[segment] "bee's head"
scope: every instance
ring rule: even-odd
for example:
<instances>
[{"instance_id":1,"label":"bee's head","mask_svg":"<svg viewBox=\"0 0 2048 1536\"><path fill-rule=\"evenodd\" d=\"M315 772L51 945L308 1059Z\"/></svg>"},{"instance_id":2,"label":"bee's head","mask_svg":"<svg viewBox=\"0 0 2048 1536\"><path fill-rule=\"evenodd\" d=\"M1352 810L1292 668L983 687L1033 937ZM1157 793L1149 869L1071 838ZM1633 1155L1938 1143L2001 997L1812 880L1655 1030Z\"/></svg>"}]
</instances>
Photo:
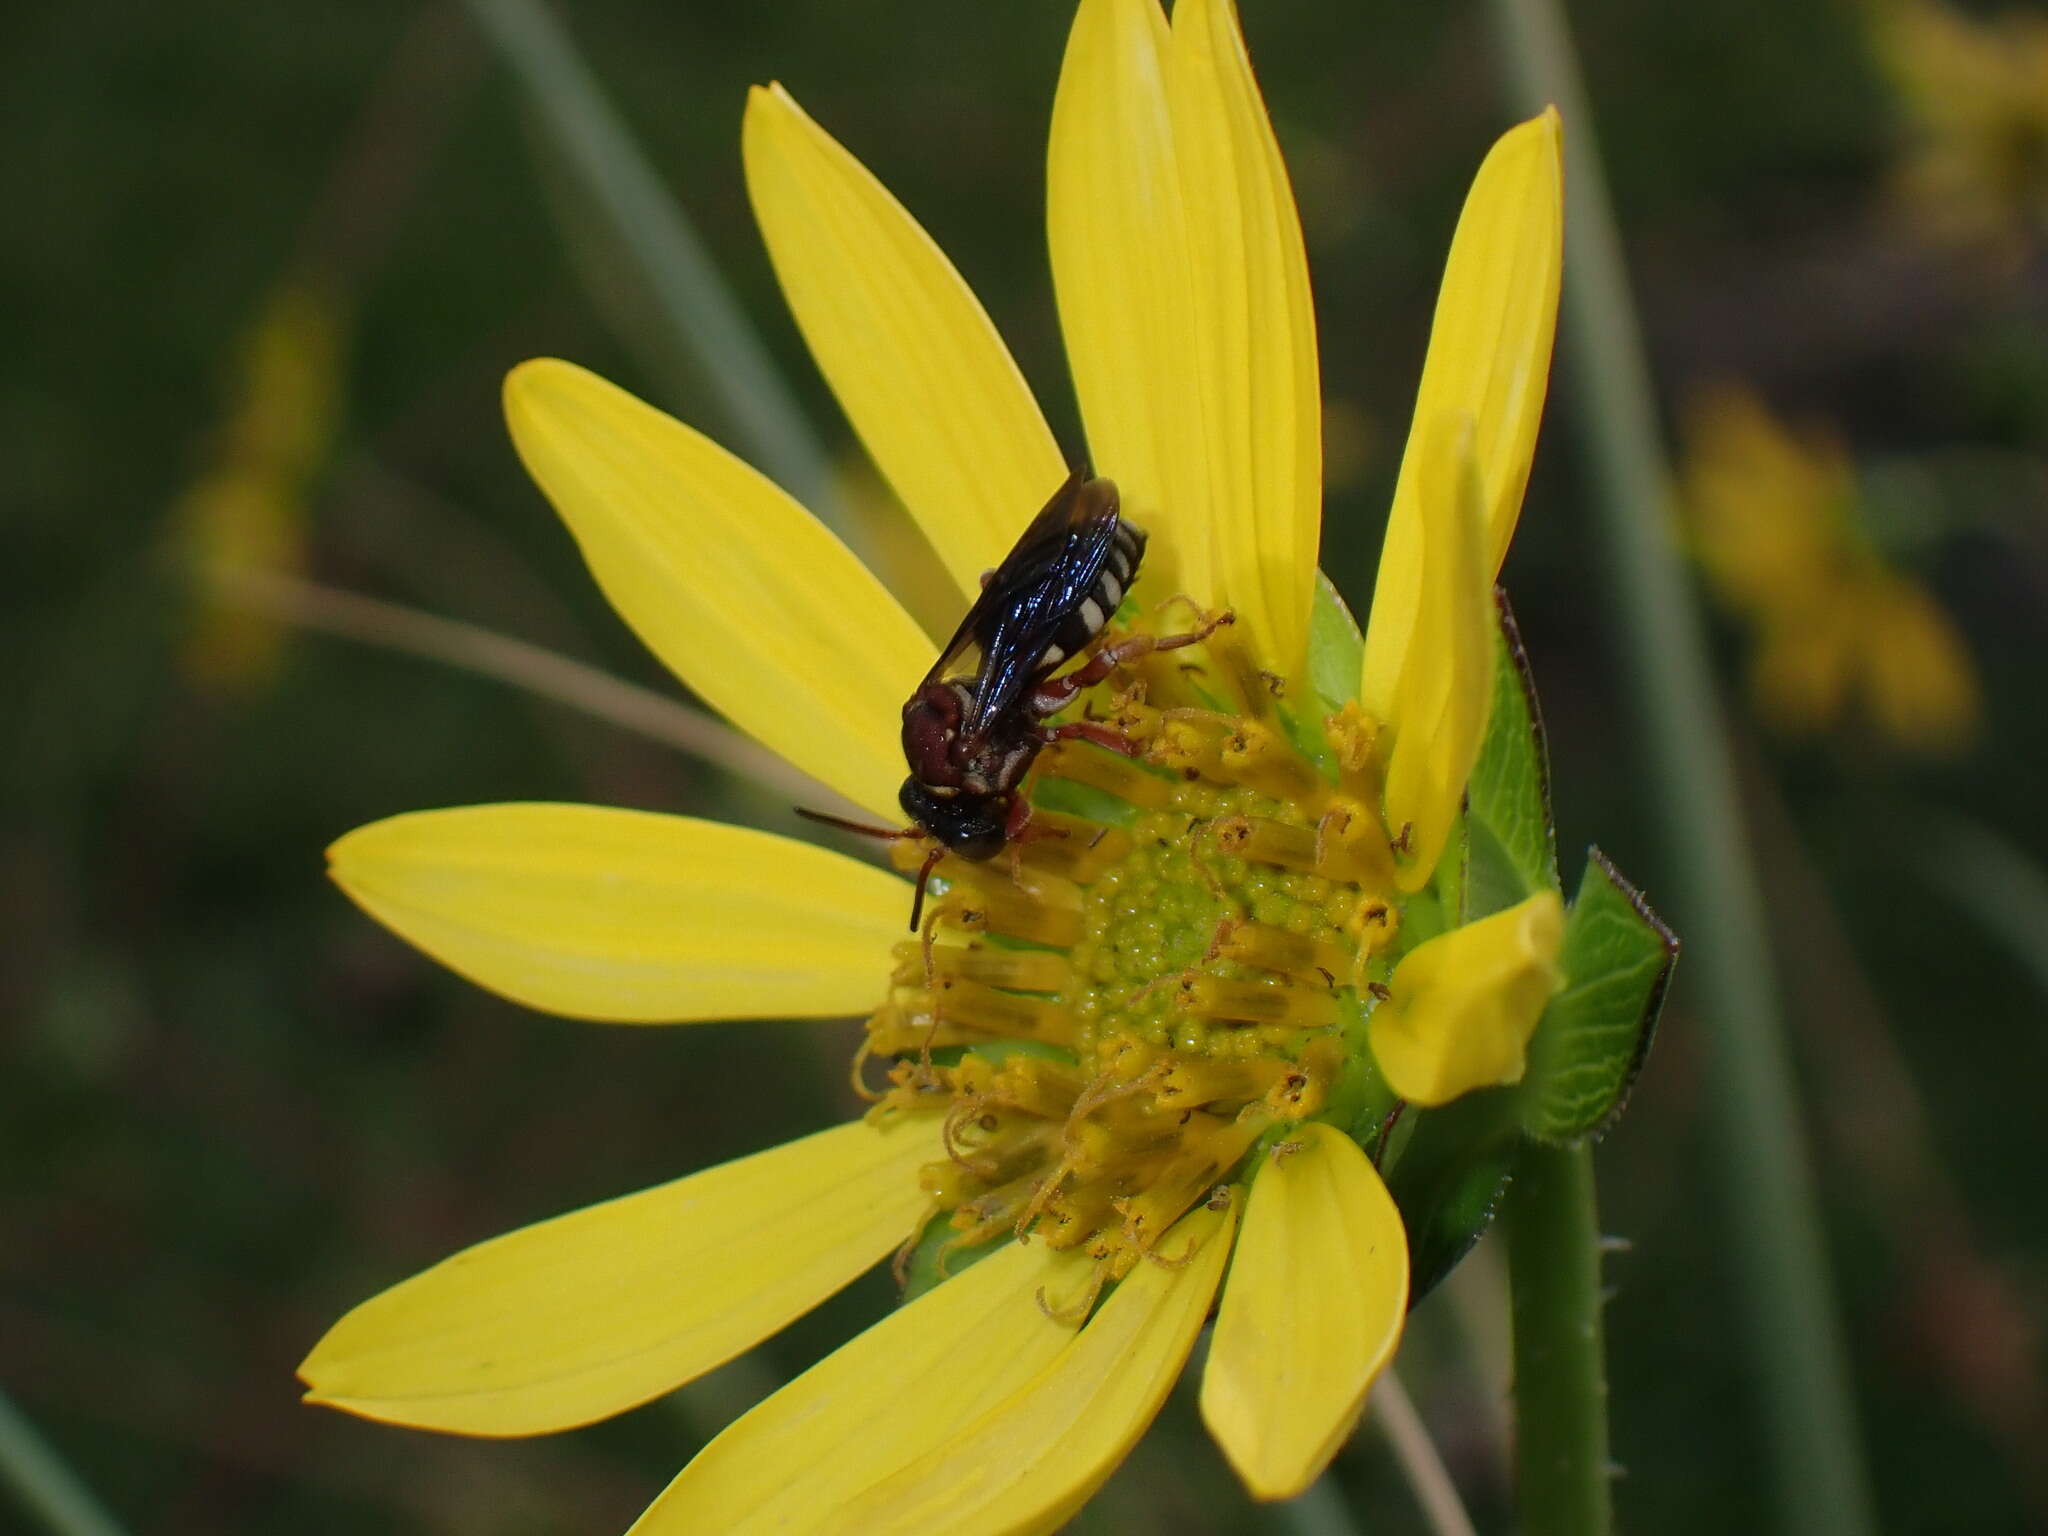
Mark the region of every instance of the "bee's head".
<instances>
[{"instance_id":1,"label":"bee's head","mask_svg":"<svg viewBox=\"0 0 2048 1536\"><path fill-rule=\"evenodd\" d=\"M900 805L913 822L955 854L973 861L987 861L1003 849L1013 796L1008 793L981 794L930 786L913 776L906 779L899 794Z\"/></svg>"},{"instance_id":2,"label":"bee's head","mask_svg":"<svg viewBox=\"0 0 2048 1536\"><path fill-rule=\"evenodd\" d=\"M906 703L903 710L902 745L913 775L928 784L959 784L961 770L953 764L953 751L964 716L965 703L960 685L948 682L928 682Z\"/></svg>"}]
</instances>

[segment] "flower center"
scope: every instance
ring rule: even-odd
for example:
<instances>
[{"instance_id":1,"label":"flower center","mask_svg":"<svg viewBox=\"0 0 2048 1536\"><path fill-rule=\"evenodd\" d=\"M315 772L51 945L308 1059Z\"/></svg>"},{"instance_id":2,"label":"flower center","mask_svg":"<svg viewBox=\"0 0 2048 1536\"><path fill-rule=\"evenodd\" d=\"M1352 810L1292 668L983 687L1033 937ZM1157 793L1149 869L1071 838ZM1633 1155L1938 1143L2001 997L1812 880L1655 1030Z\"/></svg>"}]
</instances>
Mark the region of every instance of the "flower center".
<instances>
[{"instance_id":1,"label":"flower center","mask_svg":"<svg viewBox=\"0 0 2048 1536\"><path fill-rule=\"evenodd\" d=\"M1234 640L1221 635L1204 647L1148 657L1081 695L1067 714L1108 723L1134 745L1131 759L1081 741L1047 747L1032 778L1028 835L986 865L949 857L940 864L922 938L899 944L888 998L869 1020L861 1057L896 1056L877 1113L944 1113L948 1156L922 1171L945 1234L940 1258L1014 1233L1095 1258L1095 1289L1126 1274L1143 1256L1173 1263L1156 1245L1175 1220L1227 1180L1260 1142L1323 1110L1351 1051L1345 1040L1400 919L1392 879L1398 843L1379 826L1369 727L1351 711L1300 740L1283 715L1277 680L1258 672ZM915 869L924 848L897 844L900 866Z\"/></svg>"}]
</instances>

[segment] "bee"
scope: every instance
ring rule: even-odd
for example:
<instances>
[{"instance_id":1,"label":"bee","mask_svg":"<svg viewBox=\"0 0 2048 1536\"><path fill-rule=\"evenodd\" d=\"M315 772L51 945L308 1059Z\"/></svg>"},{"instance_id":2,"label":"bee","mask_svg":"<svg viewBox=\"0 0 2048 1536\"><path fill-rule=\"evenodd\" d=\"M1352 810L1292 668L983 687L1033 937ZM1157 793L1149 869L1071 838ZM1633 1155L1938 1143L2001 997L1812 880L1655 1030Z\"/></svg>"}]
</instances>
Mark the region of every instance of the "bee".
<instances>
[{"instance_id":1,"label":"bee","mask_svg":"<svg viewBox=\"0 0 2048 1536\"><path fill-rule=\"evenodd\" d=\"M1232 618L1227 612L1212 616L1198 633L1166 637L1135 634L1088 654L1138 575L1148 536L1121 515L1117 486L1080 467L1060 486L998 566L983 576L981 592L925 677L903 706L902 741L908 772L898 800L913 826L900 831L869 827L806 811L809 818L871 835L895 838L929 836L935 844L919 872L910 928L918 930L927 881L937 862L948 853L982 863L1033 834L1023 780L1045 745L1078 738L1132 756L1137 745L1105 723L1083 720L1049 726L1048 719L1118 666L1149 652L1195 643ZM1085 654L1083 665L1056 676L1058 667Z\"/></svg>"}]
</instances>

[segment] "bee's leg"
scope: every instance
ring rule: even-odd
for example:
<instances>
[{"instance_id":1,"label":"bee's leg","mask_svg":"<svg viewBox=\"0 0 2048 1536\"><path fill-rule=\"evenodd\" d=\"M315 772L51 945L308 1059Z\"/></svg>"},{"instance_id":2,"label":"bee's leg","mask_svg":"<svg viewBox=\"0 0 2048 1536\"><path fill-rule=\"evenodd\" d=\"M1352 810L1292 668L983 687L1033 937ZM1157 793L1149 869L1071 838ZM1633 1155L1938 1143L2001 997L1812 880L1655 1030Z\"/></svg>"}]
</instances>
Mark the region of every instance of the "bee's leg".
<instances>
[{"instance_id":1,"label":"bee's leg","mask_svg":"<svg viewBox=\"0 0 2048 1536\"><path fill-rule=\"evenodd\" d=\"M1221 610L1208 615L1196 630L1164 637L1138 632L1101 646L1077 670L1036 683L1024 703L1033 720L1044 720L1066 708L1082 691L1106 680L1116 669L1155 652L1168 651L1199 643L1235 620L1231 610ZM1082 721L1042 730L1039 737L1048 744L1065 739L1084 739L1127 756L1136 756L1140 749L1127 736L1099 723Z\"/></svg>"},{"instance_id":2,"label":"bee's leg","mask_svg":"<svg viewBox=\"0 0 2048 1536\"><path fill-rule=\"evenodd\" d=\"M1065 838L1069 835L1067 829L1033 819L1030 802L1020 793L1013 801L1006 815L1004 830L1005 844L1013 848L1019 844Z\"/></svg>"},{"instance_id":3,"label":"bee's leg","mask_svg":"<svg viewBox=\"0 0 2048 1536\"><path fill-rule=\"evenodd\" d=\"M1061 710L1077 693L1108 678L1114 670L1149 654L1182 648L1208 639L1218 629L1235 621L1231 610L1221 610L1207 616L1198 629L1180 634L1160 636L1137 632L1100 647L1085 664L1071 673L1048 679L1035 688L1030 705L1041 718Z\"/></svg>"},{"instance_id":4,"label":"bee's leg","mask_svg":"<svg viewBox=\"0 0 2048 1536\"><path fill-rule=\"evenodd\" d=\"M1028 881L1022 862L1022 847L1029 842L1068 837L1066 829L1032 819L1030 802L1020 793L1013 802L1006 816L1004 829L1005 851L1012 881L1022 890L1035 897L1041 893L1041 888Z\"/></svg>"},{"instance_id":5,"label":"bee's leg","mask_svg":"<svg viewBox=\"0 0 2048 1536\"><path fill-rule=\"evenodd\" d=\"M1137 635L1124 642L1119 642L1119 646L1142 640L1150 641L1130 659L1150 651L1167 651L1203 642L1221 628L1234 623L1235 615L1231 610L1224 609L1205 614L1199 626L1194 630L1175 635L1154 637Z\"/></svg>"},{"instance_id":6,"label":"bee's leg","mask_svg":"<svg viewBox=\"0 0 2048 1536\"><path fill-rule=\"evenodd\" d=\"M1043 829L1031 827L1031 804L1021 793L1015 796L1006 814L1004 833L1005 844L1013 847L1026 840L1033 840L1042 834Z\"/></svg>"},{"instance_id":7,"label":"bee's leg","mask_svg":"<svg viewBox=\"0 0 2048 1536\"><path fill-rule=\"evenodd\" d=\"M1121 730L1101 721L1081 720L1043 728L1039 732L1041 739L1048 744L1069 740L1085 740L1126 757L1137 757L1142 750L1142 746Z\"/></svg>"}]
</instances>

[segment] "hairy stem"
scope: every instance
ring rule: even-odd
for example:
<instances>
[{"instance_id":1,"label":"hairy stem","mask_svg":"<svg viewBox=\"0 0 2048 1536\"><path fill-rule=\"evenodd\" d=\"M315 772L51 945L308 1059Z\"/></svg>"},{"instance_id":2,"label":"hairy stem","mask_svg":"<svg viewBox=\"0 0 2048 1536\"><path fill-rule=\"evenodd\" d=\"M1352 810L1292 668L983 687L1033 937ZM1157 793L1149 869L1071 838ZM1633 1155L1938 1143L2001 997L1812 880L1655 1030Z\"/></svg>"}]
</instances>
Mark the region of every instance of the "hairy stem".
<instances>
[{"instance_id":1,"label":"hairy stem","mask_svg":"<svg viewBox=\"0 0 2048 1536\"><path fill-rule=\"evenodd\" d=\"M1875 1526L1814 1183L1780 1007L1757 873L1750 853L1700 612L1670 521L1670 476L1654 414L1654 394L1588 109L1559 0L1495 0L1517 95L1529 111L1554 101L1566 123L1565 351L1571 363L1574 415L1591 469L1621 648L1650 763L1665 851L1661 904L1686 941L1683 977L1708 1053L1718 1148L1715 1179L1727 1198L1729 1241L1775 1475L1780 1528L1822 1536L1859 1536Z\"/></svg>"},{"instance_id":2,"label":"hairy stem","mask_svg":"<svg viewBox=\"0 0 2048 1536\"><path fill-rule=\"evenodd\" d=\"M1559 1149L1531 1142L1522 1151L1503 1206L1511 1275L1517 1498L1525 1536L1605 1536L1612 1524L1600 1266L1600 1251L1590 1145Z\"/></svg>"}]
</instances>

